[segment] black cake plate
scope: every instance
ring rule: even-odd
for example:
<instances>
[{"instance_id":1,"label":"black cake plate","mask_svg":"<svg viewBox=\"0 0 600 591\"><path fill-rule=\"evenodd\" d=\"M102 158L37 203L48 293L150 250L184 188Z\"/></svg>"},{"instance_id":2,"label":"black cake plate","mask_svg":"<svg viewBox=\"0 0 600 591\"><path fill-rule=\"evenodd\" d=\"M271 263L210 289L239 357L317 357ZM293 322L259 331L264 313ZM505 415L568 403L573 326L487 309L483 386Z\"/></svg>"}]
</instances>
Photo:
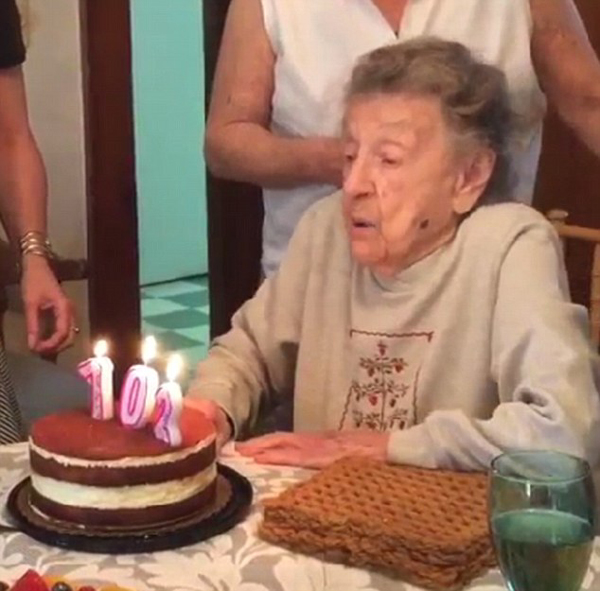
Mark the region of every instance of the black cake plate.
<instances>
[{"instance_id":1,"label":"black cake plate","mask_svg":"<svg viewBox=\"0 0 600 591\"><path fill-rule=\"evenodd\" d=\"M32 507L30 500L31 481L29 477L24 479L13 488L9 495L7 506L20 531L45 544L84 552L110 554L145 553L173 549L199 542L228 531L245 518L251 505L253 494L251 483L236 471L219 463L218 468L216 501L210 508L176 521L157 523L147 526L134 528L126 526L104 527L97 526L86 527L48 517Z\"/></svg>"}]
</instances>

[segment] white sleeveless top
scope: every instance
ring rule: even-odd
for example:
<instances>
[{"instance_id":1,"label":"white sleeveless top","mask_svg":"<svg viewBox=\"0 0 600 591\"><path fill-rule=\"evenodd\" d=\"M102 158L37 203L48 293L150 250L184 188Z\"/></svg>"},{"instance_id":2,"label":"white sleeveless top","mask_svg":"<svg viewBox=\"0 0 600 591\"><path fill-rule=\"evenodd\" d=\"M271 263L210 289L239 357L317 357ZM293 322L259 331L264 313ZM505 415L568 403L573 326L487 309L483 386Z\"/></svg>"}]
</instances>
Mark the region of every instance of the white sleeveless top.
<instances>
[{"instance_id":1,"label":"white sleeveless top","mask_svg":"<svg viewBox=\"0 0 600 591\"><path fill-rule=\"evenodd\" d=\"M266 31L276 54L275 77L271 127L276 134L288 137L339 136L345 86L356 58L380 46L410 39L420 35L431 35L463 43L482 59L503 69L507 77L512 105L518 116L519 126L511 150L513 167L518 180L513 197L517 200L531 203L541 144L541 130L546 104L534 71L530 54L531 20L529 0L409 0L397 36L371 0L261 0ZM337 189L329 185L305 185L291 189L263 191L265 210L263 233L263 269L268 276L276 270L299 218L312 203Z\"/></svg>"}]
</instances>

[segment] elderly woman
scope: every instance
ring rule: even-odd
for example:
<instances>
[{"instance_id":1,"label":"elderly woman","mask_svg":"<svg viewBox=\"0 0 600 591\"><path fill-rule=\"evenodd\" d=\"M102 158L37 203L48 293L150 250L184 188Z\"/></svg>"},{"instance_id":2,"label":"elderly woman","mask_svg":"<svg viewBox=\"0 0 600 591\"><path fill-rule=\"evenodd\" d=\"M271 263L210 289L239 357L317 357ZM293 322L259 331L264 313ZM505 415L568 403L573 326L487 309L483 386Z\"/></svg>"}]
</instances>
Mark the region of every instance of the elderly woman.
<instances>
[{"instance_id":1,"label":"elderly woman","mask_svg":"<svg viewBox=\"0 0 600 591\"><path fill-rule=\"evenodd\" d=\"M346 454L358 454L429 467L483 468L501 451L516 448L554 448L595 459L600 447L600 408L595 357L589 343L585 310L569 301L558 239L548 221L526 205L500 202L508 187L506 147L510 115L504 74L494 67L478 62L462 44L424 38L378 49L364 57L354 69L346 100L344 129L345 163L343 191L317 203L303 216L281 267L235 315L231 331L217 340L201 364L186 403L211 414L223 438L244 433L255 421L263 402L294 396L294 433L268 435L238 446L240 450L262 461L320 467Z\"/></svg>"},{"instance_id":2,"label":"elderly woman","mask_svg":"<svg viewBox=\"0 0 600 591\"><path fill-rule=\"evenodd\" d=\"M263 269L268 277L277 269L297 222L309 206L341 186L343 159L339 131L342 91L356 58L378 47L426 35L460 42L506 74L512 109L519 115L519 128L508 150L519 181L511 189L516 200L531 203L539 153L546 98L586 144L600 156L600 64L590 45L573 0L231 0L213 88L206 134L206 160L211 169L217 176L255 183L263 187L265 214L263 230Z\"/></svg>"}]
</instances>

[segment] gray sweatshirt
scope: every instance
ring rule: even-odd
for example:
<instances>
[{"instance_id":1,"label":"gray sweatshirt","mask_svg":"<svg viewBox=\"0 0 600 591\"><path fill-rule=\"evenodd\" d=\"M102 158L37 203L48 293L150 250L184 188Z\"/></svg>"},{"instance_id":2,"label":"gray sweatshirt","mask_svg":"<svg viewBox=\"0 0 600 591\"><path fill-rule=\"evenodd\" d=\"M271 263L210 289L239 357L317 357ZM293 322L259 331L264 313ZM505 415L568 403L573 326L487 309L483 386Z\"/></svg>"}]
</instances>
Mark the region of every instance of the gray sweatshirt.
<instances>
[{"instance_id":1,"label":"gray sweatshirt","mask_svg":"<svg viewBox=\"0 0 600 591\"><path fill-rule=\"evenodd\" d=\"M353 261L342 217L339 193L314 205L302 218L280 269L234 316L232 329L214 342L206 359L200 363L188 395L216 400L233 419L237 433L255 423L261 403L294 396L294 430L368 428L391 431L388 455L391 462L460 469L485 469L493 457L506 450L525 448L557 449L584 456L595 464L600 448L600 406L597 358L590 344L586 309L570 302L558 237L549 223L533 209L516 203L482 206L461 222L453 241L391 279L378 276Z\"/></svg>"}]
</instances>

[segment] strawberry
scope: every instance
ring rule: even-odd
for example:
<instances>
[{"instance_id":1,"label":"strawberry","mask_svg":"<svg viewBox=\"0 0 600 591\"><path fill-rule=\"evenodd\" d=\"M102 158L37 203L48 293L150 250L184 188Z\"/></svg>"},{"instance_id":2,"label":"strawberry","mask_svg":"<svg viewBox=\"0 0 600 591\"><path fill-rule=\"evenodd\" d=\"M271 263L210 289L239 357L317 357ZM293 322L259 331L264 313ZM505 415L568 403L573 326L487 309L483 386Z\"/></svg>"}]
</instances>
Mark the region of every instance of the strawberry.
<instances>
[{"instance_id":1,"label":"strawberry","mask_svg":"<svg viewBox=\"0 0 600 591\"><path fill-rule=\"evenodd\" d=\"M42 577L33 569L28 569L25 574L20 577L10 589L10 591L49 591L48 587Z\"/></svg>"}]
</instances>

